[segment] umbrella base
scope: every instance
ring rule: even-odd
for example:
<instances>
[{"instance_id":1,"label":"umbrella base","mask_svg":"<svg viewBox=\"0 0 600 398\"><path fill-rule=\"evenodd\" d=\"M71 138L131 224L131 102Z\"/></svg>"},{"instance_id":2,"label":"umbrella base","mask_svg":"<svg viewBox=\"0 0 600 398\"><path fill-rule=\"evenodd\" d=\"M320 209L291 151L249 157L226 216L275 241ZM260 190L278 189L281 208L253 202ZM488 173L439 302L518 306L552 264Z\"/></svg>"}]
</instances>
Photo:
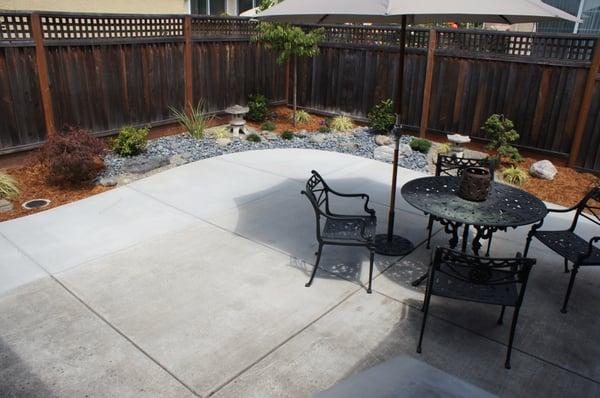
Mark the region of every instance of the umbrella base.
<instances>
[{"instance_id":1,"label":"umbrella base","mask_svg":"<svg viewBox=\"0 0 600 398\"><path fill-rule=\"evenodd\" d=\"M414 245L408 240L402 237L395 235L393 235L391 240L388 239L388 234L379 234L375 236L375 252L378 254L388 256L403 256L409 253L414 249Z\"/></svg>"}]
</instances>

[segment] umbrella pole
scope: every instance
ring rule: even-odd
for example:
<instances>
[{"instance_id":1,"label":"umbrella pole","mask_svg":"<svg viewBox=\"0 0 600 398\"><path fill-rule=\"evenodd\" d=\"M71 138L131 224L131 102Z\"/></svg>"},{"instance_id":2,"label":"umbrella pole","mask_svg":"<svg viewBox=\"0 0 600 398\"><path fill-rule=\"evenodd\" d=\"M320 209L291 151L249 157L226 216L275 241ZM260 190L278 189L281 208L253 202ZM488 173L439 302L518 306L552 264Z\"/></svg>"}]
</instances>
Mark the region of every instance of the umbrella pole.
<instances>
[{"instance_id":1,"label":"umbrella pole","mask_svg":"<svg viewBox=\"0 0 600 398\"><path fill-rule=\"evenodd\" d=\"M386 234L380 234L375 237L375 249L378 254L393 256L401 256L409 253L413 248L413 244L408 240L400 236L394 235L395 211L397 183L398 162L399 154L399 141L402 131L401 119L403 98L405 56L406 50L406 38L407 16L403 16L400 37L400 49L399 69L398 92L396 103L396 122L393 130L395 142L393 161L392 186L391 191L388 218L388 226Z\"/></svg>"}]
</instances>

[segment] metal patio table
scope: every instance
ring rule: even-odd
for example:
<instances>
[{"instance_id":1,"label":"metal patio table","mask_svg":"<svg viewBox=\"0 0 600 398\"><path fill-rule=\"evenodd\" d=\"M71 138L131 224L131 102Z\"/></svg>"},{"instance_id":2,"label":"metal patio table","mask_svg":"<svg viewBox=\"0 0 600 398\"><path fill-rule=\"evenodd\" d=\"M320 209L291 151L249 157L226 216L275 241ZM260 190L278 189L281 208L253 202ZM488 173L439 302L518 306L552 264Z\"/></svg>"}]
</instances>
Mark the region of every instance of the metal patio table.
<instances>
[{"instance_id":1,"label":"metal patio table","mask_svg":"<svg viewBox=\"0 0 600 398\"><path fill-rule=\"evenodd\" d=\"M460 228L464 227L462 238L462 251L466 253L469 235L469 230L471 226L476 230L472 245L472 250L475 255L479 255L482 240L489 240L495 232L532 224L536 223L544 218L548 211L544 203L535 196L520 189L496 182L492 182L487 200L480 202L473 202L460 198L457 194L460 181L458 177L448 176L419 178L406 183L401 190L401 195L409 204L429 215L442 224L446 233L452 235L448 245L453 249L458 245ZM412 284L416 286L425 279L426 275Z\"/></svg>"}]
</instances>

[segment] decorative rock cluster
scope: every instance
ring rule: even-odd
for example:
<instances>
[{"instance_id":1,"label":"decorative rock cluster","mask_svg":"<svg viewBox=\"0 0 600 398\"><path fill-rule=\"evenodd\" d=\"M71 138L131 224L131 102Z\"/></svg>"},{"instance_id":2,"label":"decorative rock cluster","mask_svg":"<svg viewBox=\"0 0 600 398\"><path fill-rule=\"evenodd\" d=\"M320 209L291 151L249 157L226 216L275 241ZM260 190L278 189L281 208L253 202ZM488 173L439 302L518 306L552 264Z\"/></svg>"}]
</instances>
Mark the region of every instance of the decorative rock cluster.
<instances>
[{"instance_id":1,"label":"decorative rock cluster","mask_svg":"<svg viewBox=\"0 0 600 398\"><path fill-rule=\"evenodd\" d=\"M374 137L367 128L360 127L346 133L333 132L327 134L302 131L296 132L292 140L285 140L273 132L258 132L262 140L256 143L245 140L243 134L238 138L214 138L209 136L198 141L186 134L163 137L149 142L145 152L133 158L123 158L112 152L105 157L106 170L98 181L99 184L110 186L128 181L135 177L128 176L145 174L154 168L173 166L178 166L191 162L230 153L253 150L288 148L313 149L346 153L391 163L393 156L393 141L390 137L384 136L388 139ZM403 135L400 139L400 151L399 166L420 171L426 171L427 165L427 157L419 152L413 152L409 145L413 137Z\"/></svg>"}]
</instances>

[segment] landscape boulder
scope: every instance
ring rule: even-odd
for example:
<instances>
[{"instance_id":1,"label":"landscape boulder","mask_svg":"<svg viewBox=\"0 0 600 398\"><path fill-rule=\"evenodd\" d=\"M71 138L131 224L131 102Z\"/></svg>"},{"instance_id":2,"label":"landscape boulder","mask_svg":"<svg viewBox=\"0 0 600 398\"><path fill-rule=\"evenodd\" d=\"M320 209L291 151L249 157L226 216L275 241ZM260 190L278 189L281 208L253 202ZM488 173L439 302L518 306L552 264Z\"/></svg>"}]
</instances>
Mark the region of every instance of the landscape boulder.
<instances>
[{"instance_id":1,"label":"landscape boulder","mask_svg":"<svg viewBox=\"0 0 600 398\"><path fill-rule=\"evenodd\" d=\"M553 163L548 160L543 160L535 163L531 166L530 170L530 174L535 177L546 180L553 180L558 172L556 168Z\"/></svg>"},{"instance_id":2,"label":"landscape boulder","mask_svg":"<svg viewBox=\"0 0 600 398\"><path fill-rule=\"evenodd\" d=\"M123 171L127 173L138 174L143 174L153 170L164 166L169 164L169 158L165 156L160 156L146 157L140 156L138 157L129 159L124 163L123 167Z\"/></svg>"}]
</instances>

